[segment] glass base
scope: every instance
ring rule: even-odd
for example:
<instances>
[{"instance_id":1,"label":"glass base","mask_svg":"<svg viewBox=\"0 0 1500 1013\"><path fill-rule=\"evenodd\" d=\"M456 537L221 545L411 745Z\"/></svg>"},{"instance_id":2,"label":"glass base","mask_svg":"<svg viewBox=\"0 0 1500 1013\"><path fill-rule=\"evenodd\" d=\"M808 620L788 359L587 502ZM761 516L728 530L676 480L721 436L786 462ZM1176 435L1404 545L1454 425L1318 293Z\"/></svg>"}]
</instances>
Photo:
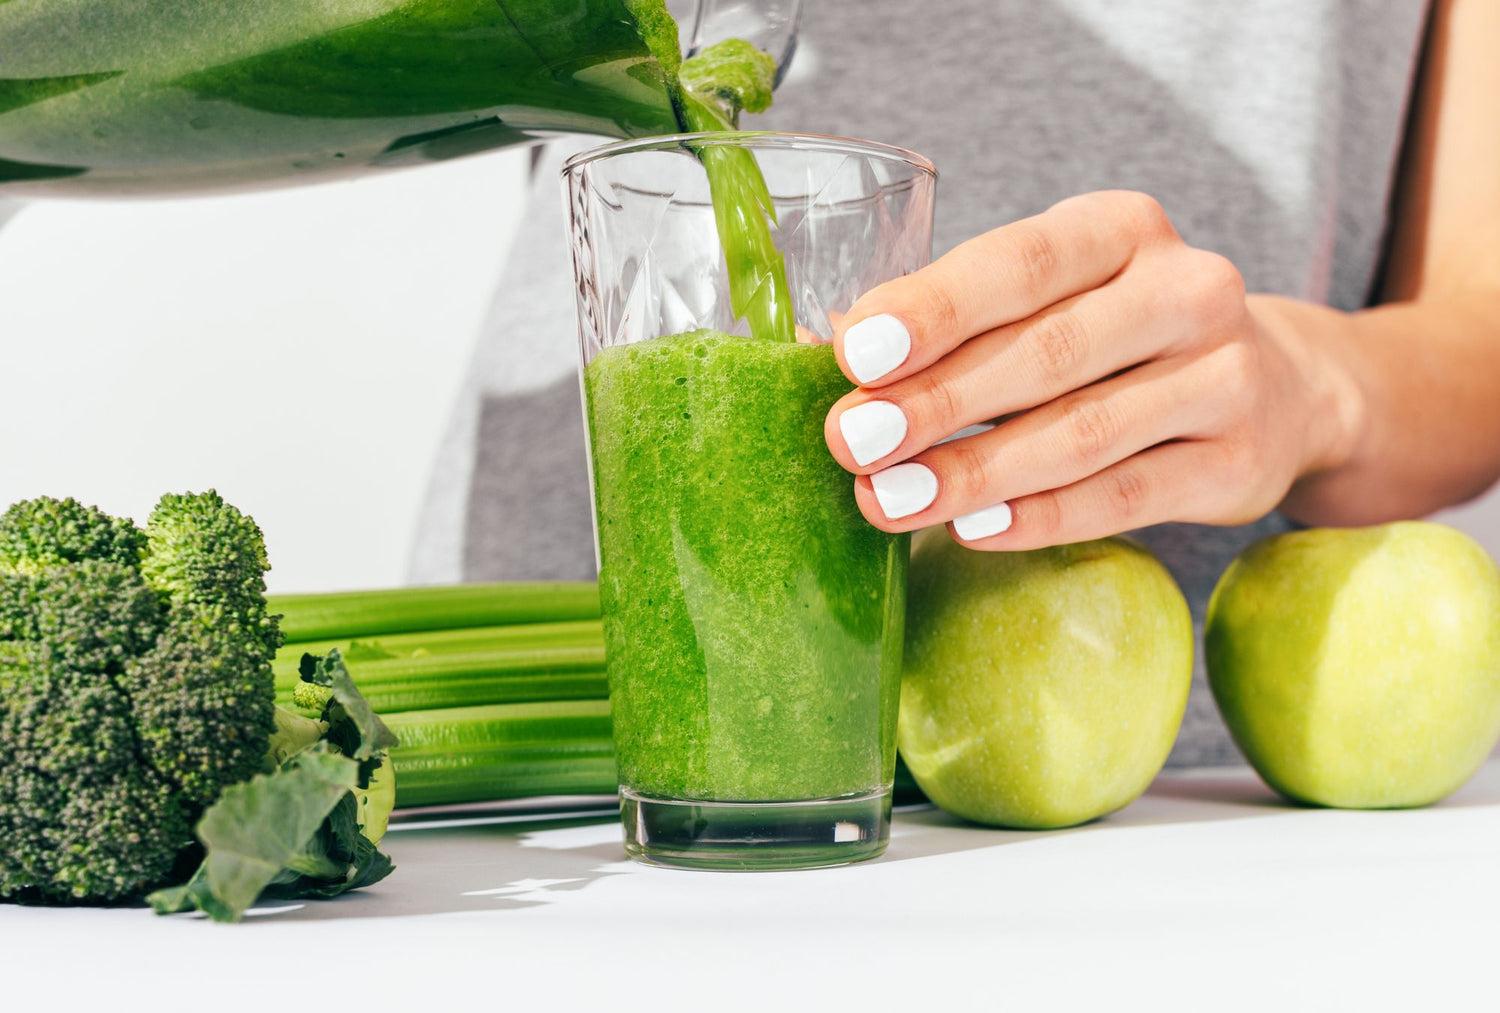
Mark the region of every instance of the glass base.
<instances>
[{"instance_id":1,"label":"glass base","mask_svg":"<svg viewBox=\"0 0 1500 1013\"><path fill-rule=\"evenodd\" d=\"M647 864L674 868L728 871L771 871L805 869L842 865L875 857L886 851L889 835L891 792L889 788L854 795L793 802L724 802L677 799L643 794L624 787L621 791L625 849L631 858Z\"/></svg>"}]
</instances>

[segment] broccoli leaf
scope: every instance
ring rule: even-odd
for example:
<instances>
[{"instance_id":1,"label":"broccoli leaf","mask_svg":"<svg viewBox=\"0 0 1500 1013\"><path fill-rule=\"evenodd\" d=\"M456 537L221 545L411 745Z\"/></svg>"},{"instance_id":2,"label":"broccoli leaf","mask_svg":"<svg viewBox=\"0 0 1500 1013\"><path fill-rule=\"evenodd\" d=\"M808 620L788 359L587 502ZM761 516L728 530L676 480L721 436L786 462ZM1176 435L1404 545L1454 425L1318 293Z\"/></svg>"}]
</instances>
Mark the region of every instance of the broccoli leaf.
<instances>
[{"instance_id":1,"label":"broccoli leaf","mask_svg":"<svg viewBox=\"0 0 1500 1013\"><path fill-rule=\"evenodd\" d=\"M394 869L392 863L360 829L360 799L352 789L367 789L373 772L397 740L359 693L338 651L331 651L326 658L304 656L300 672L306 685L326 688L329 694L321 723L278 710L276 730L270 741L267 762L278 765L273 772L232 787L204 815L196 830L208 853L199 871L184 885L155 892L148 900L160 914L199 909L216 921L237 921L257 897L330 897L380 881Z\"/></svg>"},{"instance_id":2,"label":"broccoli leaf","mask_svg":"<svg viewBox=\"0 0 1500 1013\"><path fill-rule=\"evenodd\" d=\"M159 891L147 899L160 914L197 908L216 921L236 921L294 860L304 853L330 815L352 788L358 776L358 766L353 760L318 748L301 753L272 775L259 775L225 790L219 800L205 812L195 832L208 851L201 869L182 887Z\"/></svg>"},{"instance_id":3,"label":"broccoli leaf","mask_svg":"<svg viewBox=\"0 0 1500 1013\"><path fill-rule=\"evenodd\" d=\"M328 688L332 695L325 706L322 718L329 726L327 738L345 754L361 761L366 761L398 745L398 741L358 690L338 650L334 649L321 659L304 654L300 670L303 681Z\"/></svg>"},{"instance_id":4,"label":"broccoli leaf","mask_svg":"<svg viewBox=\"0 0 1500 1013\"><path fill-rule=\"evenodd\" d=\"M360 833L355 841L356 853L348 878L345 882L314 884L309 884L295 896L327 898L377 883L393 872L394 866L390 859Z\"/></svg>"},{"instance_id":5,"label":"broccoli leaf","mask_svg":"<svg viewBox=\"0 0 1500 1013\"><path fill-rule=\"evenodd\" d=\"M380 881L395 867L358 828L357 809L353 795L346 795L331 813L310 845L309 852L291 864L291 868L301 871L303 875L273 884L266 894L282 898L298 898L307 897L328 898ZM330 866L337 870L332 874L326 871Z\"/></svg>"},{"instance_id":6,"label":"broccoli leaf","mask_svg":"<svg viewBox=\"0 0 1500 1013\"><path fill-rule=\"evenodd\" d=\"M150 894L146 899L156 913L165 915L197 910L204 911L213 921L232 922L238 920L236 913L217 898L207 886L207 865L200 866L188 882L179 886L158 890Z\"/></svg>"}]
</instances>

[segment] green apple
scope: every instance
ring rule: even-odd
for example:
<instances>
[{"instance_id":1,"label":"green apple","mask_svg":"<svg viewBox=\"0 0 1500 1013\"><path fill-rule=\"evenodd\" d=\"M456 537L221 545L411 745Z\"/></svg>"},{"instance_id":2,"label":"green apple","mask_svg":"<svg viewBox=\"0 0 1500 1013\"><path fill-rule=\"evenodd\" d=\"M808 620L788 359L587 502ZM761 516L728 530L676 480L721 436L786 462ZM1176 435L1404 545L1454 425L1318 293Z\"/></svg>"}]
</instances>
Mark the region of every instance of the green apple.
<instances>
[{"instance_id":1,"label":"green apple","mask_svg":"<svg viewBox=\"0 0 1500 1013\"><path fill-rule=\"evenodd\" d=\"M1180 725L1191 680L1194 636L1187 603L1169 573L1146 549L1117 538L1027 552L977 552L958 545L939 528L919 538L911 562L907 635L898 734L899 748L917 783L935 803L954 814L981 823L1032 829L1056 828L1081 823L1124 807L1144 791L1164 763Z\"/></svg>"},{"instance_id":2,"label":"green apple","mask_svg":"<svg viewBox=\"0 0 1500 1013\"><path fill-rule=\"evenodd\" d=\"M1490 752L1500 732L1500 572L1481 546L1455 529L1428 522L1402 522L1360 529L1314 529L1275 536L1250 547L1227 569L1210 601L1204 638L1212 692L1237 744L1267 783L1290 799L1340 808L1418 807L1441 799L1466 781Z\"/></svg>"}]
</instances>

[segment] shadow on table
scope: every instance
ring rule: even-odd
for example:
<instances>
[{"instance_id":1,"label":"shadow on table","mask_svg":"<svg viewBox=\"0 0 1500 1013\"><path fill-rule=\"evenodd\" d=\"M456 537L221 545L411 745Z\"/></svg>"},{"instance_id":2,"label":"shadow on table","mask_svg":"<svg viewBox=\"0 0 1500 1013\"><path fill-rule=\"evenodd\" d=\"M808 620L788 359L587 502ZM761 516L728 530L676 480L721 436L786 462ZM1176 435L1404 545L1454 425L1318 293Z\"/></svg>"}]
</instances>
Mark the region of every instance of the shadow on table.
<instances>
[{"instance_id":1,"label":"shadow on table","mask_svg":"<svg viewBox=\"0 0 1500 1013\"><path fill-rule=\"evenodd\" d=\"M381 845L392 857L398 869L387 882L328 901L269 903L256 909L250 922L408 916L533 908L561 900L599 880L632 869L621 847L618 812L607 799L569 813L516 811L507 806L471 807L459 814L427 814L395 821Z\"/></svg>"},{"instance_id":2,"label":"shadow on table","mask_svg":"<svg viewBox=\"0 0 1500 1013\"><path fill-rule=\"evenodd\" d=\"M1220 771L1197 771L1187 775L1164 775L1145 794L1122 811L1073 827L1039 831L1009 830L986 827L955 817L933 806L914 807L900 813L893 829L892 842L884 860L889 862L924 858L950 853L1033 842L1079 834L1109 832L1131 827L1212 822L1273 816L1300 809L1270 790L1246 771L1235 769Z\"/></svg>"},{"instance_id":3,"label":"shadow on table","mask_svg":"<svg viewBox=\"0 0 1500 1013\"><path fill-rule=\"evenodd\" d=\"M883 861L900 861L992 847L1033 842L1076 834L1108 832L1127 828L1277 817L1309 812L1355 814L1359 811L1326 809L1290 801L1269 788L1246 767L1163 773L1139 799L1117 813L1074 827L1045 831L1002 830L973 824L931 806L914 807L900 813L893 827L892 843ZM1500 765L1489 764L1454 794L1431 807L1437 809L1468 808L1500 805ZM1364 813L1376 819L1383 810L1371 810Z\"/></svg>"},{"instance_id":4,"label":"shadow on table","mask_svg":"<svg viewBox=\"0 0 1500 1013\"><path fill-rule=\"evenodd\" d=\"M399 867L392 881L327 902L274 904L259 908L251 922L404 916L528 909L559 902L601 880L637 871L622 851L617 813L610 799L593 799L590 806L567 813L502 805L405 816L393 825L384 845ZM968 823L929 805L897 807L890 848L881 864L1130 828L1294 816L1308 809L1282 799L1245 768L1163 774L1141 798L1117 814L1076 827L1050 831L1005 831ZM1500 805L1500 765L1490 765L1438 809Z\"/></svg>"}]
</instances>

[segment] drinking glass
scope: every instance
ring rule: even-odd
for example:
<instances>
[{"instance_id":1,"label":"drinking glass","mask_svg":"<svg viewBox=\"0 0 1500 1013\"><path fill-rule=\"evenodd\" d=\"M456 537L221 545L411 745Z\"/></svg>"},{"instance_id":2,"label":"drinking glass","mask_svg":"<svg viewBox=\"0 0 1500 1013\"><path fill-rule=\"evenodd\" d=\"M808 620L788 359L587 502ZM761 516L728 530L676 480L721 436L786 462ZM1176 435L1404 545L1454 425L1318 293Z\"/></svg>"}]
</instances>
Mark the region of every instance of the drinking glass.
<instances>
[{"instance_id":1,"label":"drinking glass","mask_svg":"<svg viewBox=\"0 0 1500 1013\"><path fill-rule=\"evenodd\" d=\"M899 148L848 139L784 134L700 134L612 144L578 155L564 166L580 325L581 365L594 494L596 541L626 852L657 865L714 869L791 869L841 864L879 855L888 841L909 539L880 532L859 514L849 475L830 457L823 426L832 403L850 390L829 344L837 318L867 289L923 266L929 260L936 173L928 160ZM702 161L724 145L750 152L766 180L776 216L772 235L785 263L798 341L752 337L732 307L726 263Z\"/></svg>"}]
</instances>

